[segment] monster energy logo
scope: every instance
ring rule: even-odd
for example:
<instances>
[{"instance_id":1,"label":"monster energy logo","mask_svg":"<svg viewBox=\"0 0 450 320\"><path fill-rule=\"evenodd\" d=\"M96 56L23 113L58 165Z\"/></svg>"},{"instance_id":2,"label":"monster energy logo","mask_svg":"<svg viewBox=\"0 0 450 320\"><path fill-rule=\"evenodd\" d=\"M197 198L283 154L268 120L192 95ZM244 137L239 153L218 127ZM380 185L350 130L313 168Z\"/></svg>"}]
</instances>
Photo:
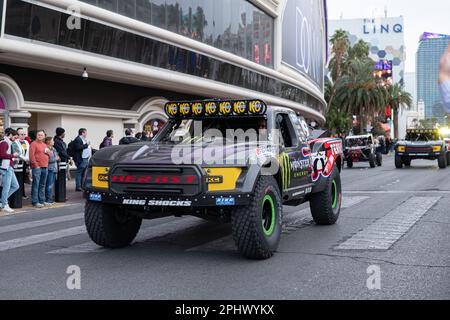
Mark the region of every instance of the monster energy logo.
<instances>
[{"instance_id":1,"label":"monster energy logo","mask_svg":"<svg viewBox=\"0 0 450 320\"><path fill-rule=\"evenodd\" d=\"M282 153L279 157L279 161L281 172L282 182L282 186L283 192L287 191L291 184L291 164L289 156L287 153Z\"/></svg>"}]
</instances>

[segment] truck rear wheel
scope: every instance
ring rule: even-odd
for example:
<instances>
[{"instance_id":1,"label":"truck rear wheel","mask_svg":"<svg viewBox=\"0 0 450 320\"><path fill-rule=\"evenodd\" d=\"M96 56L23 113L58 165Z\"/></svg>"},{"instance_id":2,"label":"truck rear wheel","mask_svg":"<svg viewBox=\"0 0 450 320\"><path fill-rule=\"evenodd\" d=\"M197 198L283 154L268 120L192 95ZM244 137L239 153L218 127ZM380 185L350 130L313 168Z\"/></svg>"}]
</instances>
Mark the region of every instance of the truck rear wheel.
<instances>
[{"instance_id":1,"label":"truck rear wheel","mask_svg":"<svg viewBox=\"0 0 450 320\"><path fill-rule=\"evenodd\" d=\"M339 172L335 166L332 173L328 179L327 178L325 189L320 192L312 194L310 200L310 207L313 218L315 222L319 225L332 225L336 223L339 217L342 203L342 194L341 181Z\"/></svg>"},{"instance_id":2,"label":"truck rear wheel","mask_svg":"<svg viewBox=\"0 0 450 320\"><path fill-rule=\"evenodd\" d=\"M349 168L353 168L353 163L352 159L348 159L347 162L347 167Z\"/></svg>"},{"instance_id":3,"label":"truck rear wheel","mask_svg":"<svg viewBox=\"0 0 450 320\"><path fill-rule=\"evenodd\" d=\"M122 248L128 246L135 238L140 228L142 222L141 218L125 215L118 207L99 203L87 202L85 208L85 222L88 233L93 242L100 246L107 248Z\"/></svg>"},{"instance_id":4,"label":"truck rear wheel","mask_svg":"<svg viewBox=\"0 0 450 320\"><path fill-rule=\"evenodd\" d=\"M371 168L375 168L376 166L376 162L375 155L372 153L370 153L369 156L369 163Z\"/></svg>"},{"instance_id":5,"label":"truck rear wheel","mask_svg":"<svg viewBox=\"0 0 450 320\"><path fill-rule=\"evenodd\" d=\"M396 155L395 158L395 167L398 169L402 169L403 167L403 160L401 156Z\"/></svg>"},{"instance_id":6,"label":"truck rear wheel","mask_svg":"<svg viewBox=\"0 0 450 320\"><path fill-rule=\"evenodd\" d=\"M445 169L447 166L447 158L445 154L446 153L441 153L441 154L438 159L438 164L440 169Z\"/></svg>"},{"instance_id":7,"label":"truck rear wheel","mask_svg":"<svg viewBox=\"0 0 450 320\"><path fill-rule=\"evenodd\" d=\"M249 205L235 210L232 214L232 231L234 240L241 254L250 259L266 259L271 258L278 247L282 230L282 201L280 192L276 180L271 176L261 176L257 182L254 194Z\"/></svg>"}]
</instances>

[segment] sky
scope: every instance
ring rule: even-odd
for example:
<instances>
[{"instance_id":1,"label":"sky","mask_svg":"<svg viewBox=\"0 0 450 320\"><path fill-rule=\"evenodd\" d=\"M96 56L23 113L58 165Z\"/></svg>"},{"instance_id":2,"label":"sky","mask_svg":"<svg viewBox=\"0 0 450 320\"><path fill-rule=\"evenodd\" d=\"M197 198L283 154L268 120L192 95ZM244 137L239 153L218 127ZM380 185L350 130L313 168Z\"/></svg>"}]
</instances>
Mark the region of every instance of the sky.
<instances>
[{"instance_id":1,"label":"sky","mask_svg":"<svg viewBox=\"0 0 450 320\"><path fill-rule=\"evenodd\" d=\"M406 63L406 72L415 72L415 56L417 49L420 35L424 32L429 32L446 34L450 35L450 0L347 0L327 0L328 4L328 11L329 19L339 19L342 14L343 19L382 17L386 6L388 12L388 16L393 17L403 16L405 21L405 41L407 58Z\"/></svg>"}]
</instances>

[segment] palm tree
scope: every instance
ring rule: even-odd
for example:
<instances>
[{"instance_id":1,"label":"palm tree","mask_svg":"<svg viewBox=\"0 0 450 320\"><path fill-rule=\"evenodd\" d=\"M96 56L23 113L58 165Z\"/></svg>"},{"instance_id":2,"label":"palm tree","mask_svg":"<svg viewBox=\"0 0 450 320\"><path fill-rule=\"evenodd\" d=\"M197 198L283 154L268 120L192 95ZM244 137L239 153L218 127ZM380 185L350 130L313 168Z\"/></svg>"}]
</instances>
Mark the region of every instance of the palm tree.
<instances>
[{"instance_id":1,"label":"palm tree","mask_svg":"<svg viewBox=\"0 0 450 320\"><path fill-rule=\"evenodd\" d=\"M343 68L350 44L346 30L338 29L331 38L330 41L332 48L332 57L329 63L329 69L334 83L338 83L340 80L344 71ZM333 84L329 95L328 105L330 109L332 107L336 93L337 92Z\"/></svg>"},{"instance_id":2,"label":"palm tree","mask_svg":"<svg viewBox=\"0 0 450 320\"><path fill-rule=\"evenodd\" d=\"M387 89L388 94L387 97L387 105L390 105L394 116L394 134L397 139L399 135L398 126L399 110L402 105L408 107L412 105L412 98L411 94L405 91L403 87L399 84L394 84Z\"/></svg>"},{"instance_id":3,"label":"palm tree","mask_svg":"<svg viewBox=\"0 0 450 320\"><path fill-rule=\"evenodd\" d=\"M336 98L341 106L343 111L360 116L360 129L362 132L368 120L373 118L386 107L386 90L378 85L373 75L373 61L369 59L364 61L357 59L349 63L347 74L343 76L341 81L337 86L337 91Z\"/></svg>"},{"instance_id":4,"label":"palm tree","mask_svg":"<svg viewBox=\"0 0 450 320\"><path fill-rule=\"evenodd\" d=\"M347 32L341 29L338 29L331 38L330 41L332 47L331 54L332 52L332 57L330 61L329 66L333 80L337 82L340 78L342 74L342 67L345 61L346 55L348 54L348 50L350 46L350 43L348 37Z\"/></svg>"}]
</instances>

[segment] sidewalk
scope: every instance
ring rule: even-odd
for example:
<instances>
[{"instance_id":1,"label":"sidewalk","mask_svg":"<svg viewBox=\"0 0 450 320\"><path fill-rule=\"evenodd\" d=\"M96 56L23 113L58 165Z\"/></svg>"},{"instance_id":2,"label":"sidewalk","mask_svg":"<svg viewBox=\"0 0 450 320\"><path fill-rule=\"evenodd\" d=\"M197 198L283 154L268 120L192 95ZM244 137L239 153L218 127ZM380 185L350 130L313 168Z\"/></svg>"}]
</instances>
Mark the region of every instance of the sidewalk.
<instances>
[{"instance_id":1,"label":"sidewalk","mask_svg":"<svg viewBox=\"0 0 450 320\"><path fill-rule=\"evenodd\" d=\"M52 209L57 208L61 208L76 204L83 203L83 192L75 192L75 180L73 176L72 180L67 180L67 202L63 203L55 203L52 207L48 207L40 209L33 208L31 200L31 185L25 184L26 195L27 195L29 199L23 200L23 208L19 209L13 209L16 211L12 214L7 214L0 211L0 217L30 212L35 211L40 211Z\"/></svg>"}]
</instances>

